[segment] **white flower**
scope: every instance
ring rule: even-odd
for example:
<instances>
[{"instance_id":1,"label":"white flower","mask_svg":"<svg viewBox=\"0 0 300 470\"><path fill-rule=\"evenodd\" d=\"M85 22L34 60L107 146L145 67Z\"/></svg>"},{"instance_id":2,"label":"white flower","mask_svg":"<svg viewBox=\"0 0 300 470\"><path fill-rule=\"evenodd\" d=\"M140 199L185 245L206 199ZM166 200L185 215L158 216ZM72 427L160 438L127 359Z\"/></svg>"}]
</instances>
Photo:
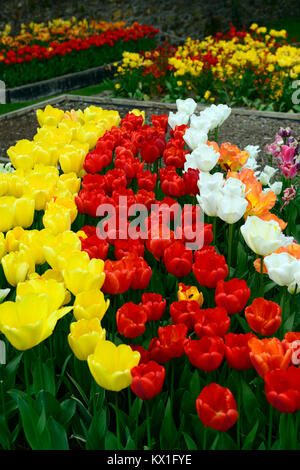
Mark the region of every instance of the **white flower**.
<instances>
[{"instance_id":1,"label":"white flower","mask_svg":"<svg viewBox=\"0 0 300 470\"><path fill-rule=\"evenodd\" d=\"M276 194L274 195L279 195L281 193L283 184L282 182L274 182L274 183L270 185L270 189Z\"/></svg>"},{"instance_id":2,"label":"white flower","mask_svg":"<svg viewBox=\"0 0 300 470\"><path fill-rule=\"evenodd\" d=\"M257 254L262 256L266 256L277 250L281 246L287 246L293 242L293 237L287 237L282 234L279 224L275 221L265 221L255 216L248 216L245 224L240 228L245 241L251 250Z\"/></svg>"},{"instance_id":3,"label":"white flower","mask_svg":"<svg viewBox=\"0 0 300 470\"><path fill-rule=\"evenodd\" d=\"M225 181L223 188L223 194L227 196L244 197L245 195L245 190L246 186L243 182L236 178L230 177Z\"/></svg>"},{"instance_id":4,"label":"white flower","mask_svg":"<svg viewBox=\"0 0 300 470\"><path fill-rule=\"evenodd\" d=\"M289 284L288 288L288 292L291 294L296 294L300 293L300 260L298 260L298 271L294 274L294 278L292 282Z\"/></svg>"},{"instance_id":5,"label":"white flower","mask_svg":"<svg viewBox=\"0 0 300 470\"><path fill-rule=\"evenodd\" d=\"M230 108L226 105L221 104L217 106L214 104L200 112L200 117L203 122L207 122L206 127L210 130L212 130L221 125L229 116L231 112L231 108Z\"/></svg>"},{"instance_id":6,"label":"white flower","mask_svg":"<svg viewBox=\"0 0 300 470\"><path fill-rule=\"evenodd\" d=\"M189 168L190 169L198 169L197 164L193 155L193 151L192 154L187 154L185 155L184 172L187 172Z\"/></svg>"},{"instance_id":7,"label":"white flower","mask_svg":"<svg viewBox=\"0 0 300 470\"><path fill-rule=\"evenodd\" d=\"M191 153L191 158L196 168L203 172L208 172L212 170L217 163L219 159L220 155L219 153L215 151L213 147L205 144L201 144Z\"/></svg>"},{"instance_id":8,"label":"white flower","mask_svg":"<svg viewBox=\"0 0 300 470\"><path fill-rule=\"evenodd\" d=\"M246 150L249 154L249 158L253 158L256 159L261 150L260 151L258 144L257 146L249 145L244 148L245 152Z\"/></svg>"},{"instance_id":9,"label":"white flower","mask_svg":"<svg viewBox=\"0 0 300 470\"><path fill-rule=\"evenodd\" d=\"M288 253L273 253L263 259L268 272L269 277L277 284L281 286L287 286L294 281L294 275L300 268L299 262L296 258L292 256Z\"/></svg>"},{"instance_id":10,"label":"white flower","mask_svg":"<svg viewBox=\"0 0 300 470\"><path fill-rule=\"evenodd\" d=\"M178 113L169 112L168 122L169 124L172 129L174 130L176 126L179 126L183 124L187 125L189 120L189 115L185 113L176 112Z\"/></svg>"},{"instance_id":11,"label":"white flower","mask_svg":"<svg viewBox=\"0 0 300 470\"><path fill-rule=\"evenodd\" d=\"M202 131L208 134L209 128L209 124L206 119L201 116L197 116L194 114L193 114L190 119L190 127L194 129Z\"/></svg>"},{"instance_id":12,"label":"white flower","mask_svg":"<svg viewBox=\"0 0 300 470\"><path fill-rule=\"evenodd\" d=\"M197 183L200 193L205 192L218 191L222 189L224 182L223 175L221 172L217 172L213 174L208 173L200 171L198 183Z\"/></svg>"},{"instance_id":13,"label":"white flower","mask_svg":"<svg viewBox=\"0 0 300 470\"><path fill-rule=\"evenodd\" d=\"M247 168L255 171L260 165L257 163L256 158L258 154L260 151L259 146L248 145L243 149L248 152L249 156L248 160L247 161L240 169L241 172L244 168Z\"/></svg>"},{"instance_id":14,"label":"white flower","mask_svg":"<svg viewBox=\"0 0 300 470\"><path fill-rule=\"evenodd\" d=\"M248 205L248 201L243 197L232 195L224 195L224 192L219 201L217 212L218 217L229 224L232 224L236 222L241 219L244 214L246 210Z\"/></svg>"},{"instance_id":15,"label":"white flower","mask_svg":"<svg viewBox=\"0 0 300 470\"><path fill-rule=\"evenodd\" d=\"M197 148L200 144L203 144L207 142L208 138L206 133L195 129L189 128L185 131L183 138L188 146L193 150Z\"/></svg>"},{"instance_id":16,"label":"white flower","mask_svg":"<svg viewBox=\"0 0 300 470\"><path fill-rule=\"evenodd\" d=\"M177 98L176 103L178 111L178 112L187 114L190 116L193 114L197 107L197 103L191 98L184 99L186 100L178 99Z\"/></svg>"},{"instance_id":17,"label":"white flower","mask_svg":"<svg viewBox=\"0 0 300 470\"><path fill-rule=\"evenodd\" d=\"M221 201L222 196L222 192L217 190L215 191L205 191L204 190L202 194L196 196L199 204L201 208L204 212L206 215L214 217L217 216L219 202Z\"/></svg>"},{"instance_id":18,"label":"white flower","mask_svg":"<svg viewBox=\"0 0 300 470\"><path fill-rule=\"evenodd\" d=\"M266 165L263 170L260 174L258 179L263 186L266 186L270 184L270 180L274 175L277 171L277 170L267 165Z\"/></svg>"},{"instance_id":19,"label":"white flower","mask_svg":"<svg viewBox=\"0 0 300 470\"><path fill-rule=\"evenodd\" d=\"M12 166L11 162L9 162L5 164L1 163L0 166L0 173L11 173L15 171L14 167Z\"/></svg>"}]
</instances>

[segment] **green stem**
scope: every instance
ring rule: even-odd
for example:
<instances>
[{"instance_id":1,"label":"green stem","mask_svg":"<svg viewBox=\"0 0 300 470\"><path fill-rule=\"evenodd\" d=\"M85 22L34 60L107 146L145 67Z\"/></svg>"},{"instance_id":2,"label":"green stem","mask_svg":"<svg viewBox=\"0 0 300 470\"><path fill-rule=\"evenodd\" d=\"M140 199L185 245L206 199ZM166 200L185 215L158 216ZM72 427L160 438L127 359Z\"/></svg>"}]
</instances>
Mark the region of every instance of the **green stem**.
<instances>
[{"instance_id":1,"label":"green stem","mask_svg":"<svg viewBox=\"0 0 300 470\"><path fill-rule=\"evenodd\" d=\"M273 418L273 408L270 404L269 417L269 421L268 438L268 447L269 451L271 449L272 441L272 436Z\"/></svg>"},{"instance_id":2,"label":"green stem","mask_svg":"<svg viewBox=\"0 0 300 470\"><path fill-rule=\"evenodd\" d=\"M263 270L264 266L264 258L265 257L261 256L260 261L260 297L264 297L264 277L263 279L264 274Z\"/></svg>"},{"instance_id":3,"label":"green stem","mask_svg":"<svg viewBox=\"0 0 300 470\"><path fill-rule=\"evenodd\" d=\"M151 448L151 435L150 418L149 405L148 401L145 401L146 409L146 419L147 437L147 442L148 450L152 449Z\"/></svg>"},{"instance_id":4,"label":"green stem","mask_svg":"<svg viewBox=\"0 0 300 470\"><path fill-rule=\"evenodd\" d=\"M28 365L27 361L28 351L24 351L24 357L23 355L24 363L24 368L25 386L28 397L30 396L29 381L28 369Z\"/></svg>"},{"instance_id":5,"label":"green stem","mask_svg":"<svg viewBox=\"0 0 300 470\"><path fill-rule=\"evenodd\" d=\"M212 217L213 233L213 239L215 247L217 243L216 236L216 222L217 218L216 217Z\"/></svg>"},{"instance_id":6,"label":"green stem","mask_svg":"<svg viewBox=\"0 0 300 470\"><path fill-rule=\"evenodd\" d=\"M117 450L120 450L121 448L120 435L120 431L119 414L118 397L118 392L115 392L115 404L116 422L116 427L117 445Z\"/></svg>"},{"instance_id":7,"label":"green stem","mask_svg":"<svg viewBox=\"0 0 300 470\"><path fill-rule=\"evenodd\" d=\"M241 440L240 417L241 403L241 376L242 375L238 374L238 390L237 405L239 413L239 416L237 422L237 442L238 450L240 450L241 444Z\"/></svg>"},{"instance_id":8,"label":"green stem","mask_svg":"<svg viewBox=\"0 0 300 470\"><path fill-rule=\"evenodd\" d=\"M232 253L232 246L233 232L233 228L234 224L229 224L228 233L228 257L227 261L228 267L228 273L230 277L230 272Z\"/></svg>"},{"instance_id":9,"label":"green stem","mask_svg":"<svg viewBox=\"0 0 300 470\"><path fill-rule=\"evenodd\" d=\"M204 425L203 441L203 450L206 450L207 448L207 427L205 426Z\"/></svg>"},{"instance_id":10,"label":"green stem","mask_svg":"<svg viewBox=\"0 0 300 470\"><path fill-rule=\"evenodd\" d=\"M4 418L4 421L8 429L7 411L6 408L5 397L4 384L3 380L0 380L1 397L2 407L3 414ZM8 439L8 450L10 450L10 443Z\"/></svg>"}]
</instances>

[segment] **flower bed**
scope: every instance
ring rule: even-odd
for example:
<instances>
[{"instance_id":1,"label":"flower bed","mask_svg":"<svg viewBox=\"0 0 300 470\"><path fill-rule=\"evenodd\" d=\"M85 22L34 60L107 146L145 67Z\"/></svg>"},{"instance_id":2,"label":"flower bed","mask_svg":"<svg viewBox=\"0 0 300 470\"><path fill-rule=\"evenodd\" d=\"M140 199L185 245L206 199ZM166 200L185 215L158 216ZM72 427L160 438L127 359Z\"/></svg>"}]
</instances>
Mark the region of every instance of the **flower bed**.
<instances>
[{"instance_id":1,"label":"flower bed","mask_svg":"<svg viewBox=\"0 0 300 470\"><path fill-rule=\"evenodd\" d=\"M201 41L188 38L184 45L176 47L170 46L160 47L152 51L141 54L123 53L123 61L116 73L115 96L129 96L144 99L160 96L167 100L174 101L178 98L185 98L189 96L194 96L196 100L206 103L213 102L226 103L231 106L245 106L264 110L287 111L291 110L299 111L299 103L292 100L292 96L295 91L294 82L299 76L300 70L299 47L286 42L287 34L284 30L278 31L252 25L249 31L238 31L233 26L227 34L218 33L215 37L210 36Z\"/></svg>"},{"instance_id":2,"label":"flower bed","mask_svg":"<svg viewBox=\"0 0 300 470\"><path fill-rule=\"evenodd\" d=\"M130 27L125 27L124 23L111 24L102 22L98 23L94 22L89 23L83 21L82 23L69 25L64 22L51 25L47 28L42 25L32 25L32 31L25 30L15 37L8 36L7 32L0 37L0 77L5 83L7 87L14 87L43 80L73 72L77 72L108 63L120 59L124 50L137 51L149 49L155 45L153 36L159 31L150 26L146 26L135 23Z\"/></svg>"},{"instance_id":3,"label":"flower bed","mask_svg":"<svg viewBox=\"0 0 300 470\"><path fill-rule=\"evenodd\" d=\"M281 181L270 182L274 172L271 166L258 171L256 159L259 149L252 145L243 150L228 142L218 144L218 129L232 111L226 106L213 106L195 116L196 103L189 99L177 102L178 113L151 117L151 124L145 123L143 113L134 109L121 120L117 112L94 107L69 112L49 107L36 113L40 126L32 141L22 140L7 151L13 166L7 165L0 174L0 213L1 301L0 309L1 363L0 445L4 448L61 449L75 448L90 449L299 449L300 391L299 365L300 321L298 309L300 288L299 201L299 143L283 128L267 150L278 162L283 173ZM292 183L295 190L292 197L286 192Z\"/></svg>"}]
</instances>

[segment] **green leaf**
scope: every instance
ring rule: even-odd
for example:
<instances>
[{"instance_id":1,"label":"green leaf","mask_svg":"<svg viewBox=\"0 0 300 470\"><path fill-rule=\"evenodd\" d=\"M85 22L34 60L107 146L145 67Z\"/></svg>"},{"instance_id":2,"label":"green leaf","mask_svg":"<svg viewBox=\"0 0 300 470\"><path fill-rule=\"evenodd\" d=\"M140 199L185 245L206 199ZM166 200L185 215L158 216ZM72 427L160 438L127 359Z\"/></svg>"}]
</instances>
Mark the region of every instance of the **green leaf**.
<instances>
[{"instance_id":1,"label":"green leaf","mask_svg":"<svg viewBox=\"0 0 300 470\"><path fill-rule=\"evenodd\" d=\"M187 433L183 432L182 433L182 434L184 438L188 450L198 450L198 446L197 445L194 441Z\"/></svg>"},{"instance_id":2,"label":"green leaf","mask_svg":"<svg viewBox=\"0 0 300 470\"><path fill-rule=\"evenodd\" d=\"M0 447L3 449L7 450L10 448L11 438L6 422L4 415L0 415Z\"/></svg>"},{"instance_id":3,"label":"green leaf","mask_svg":"<svg viewBox=\"0 0 300 470\"><path fill-rule=\"evenodd\" d=\"M107 430L106 412L107 411L103 410L93 417L91 424L88 431L87 435L86 450L98 450L104 448L106 429Z\"/></svg>"},{"instance_id":4,"label":"green leaf","mask_svg":"<svg viewBox=\"0 0 300 470\"><path fill-rule=\"evenodd\" d=\"M161 448L164 450L170 450L175 448L175 443L177 439L178 434L176 426L173 418L170 399L169 397L167 404L163 421L160 434L160 438Z\"/></svg>"},{"instance_id":5,"label":"green leaf","mask_svg":"<svg viewBox=\"0 0 300 470\"><path fill-rule=\"evenodd\" d=\"M243 379L242 382L242 393L244 408L245 413L247 417L249 423L252 423L256 417L255 412L257 408L257 399L255 395L250 388Z\"/></svg>"},{"instance_id":6,"label":"green leaf","mask_svg":"<svg viewBox=\"0 0 300 470\"><path fill-rule=\"evenodd\" d=\"M117 439L115 435L111 432L109 430L106 434L105 441L105 450L116 450L117 448Z\"/></svg>"},{"instance_id":7,"label":"green leaf","mask_svg":"<svg viewBox=\"0 0 300 470\"><path fill-rule=\"evenodd\" d=\"M255 437L259 426L259 421L258 419L250 432L247 436L242 447L242 450L251 450L253 446Z\"/></svg>"},{"instance_id":8,"label":"green leaf","mask_svg":"<svg viewBox=\"0 0 300 470\"><path fill-rule=\"evenodd\" d=\"M50 417L47 422L47 427L51 437L51 450L69 450L69 446L66 432L63 426L51 417Z\"/></svg>"}]
</instances>

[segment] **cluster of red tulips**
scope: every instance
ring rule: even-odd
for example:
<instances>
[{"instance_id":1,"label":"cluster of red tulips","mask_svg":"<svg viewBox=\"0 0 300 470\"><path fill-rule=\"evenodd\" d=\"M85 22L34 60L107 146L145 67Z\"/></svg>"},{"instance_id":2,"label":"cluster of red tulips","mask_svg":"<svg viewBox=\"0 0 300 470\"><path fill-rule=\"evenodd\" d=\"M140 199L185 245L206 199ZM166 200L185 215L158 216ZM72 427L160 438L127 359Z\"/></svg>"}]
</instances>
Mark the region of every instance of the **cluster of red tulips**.
<instances>
[{"instance_id":1,"label":"cluster of red tulips","mask_svg":"<svg viewBox=\"0 0 300 470\"><path fill-rule=\"evenodd\" d=\"M195 204L185 205L181 215L181 225L172 230L172 224L179 213L180 205L197 193L198 170L190 170L182 176L186 152L183 136L187 126L178 126L170 132L171 138L166 142L168 119L166 115L151 117L152 125L145 124L142 114L132 112L123 118L119 128L114 127L99 140L95 148L86 156L84 168L87 173L83 178L81 190L76 200L79 212L88 216L87 220L92 224L83 227L81 233L82 248L91 257L105 260L105 281L102 292L112 295L124 294L130 289L147 291L133 303L133 292L129 292L129 302L122 301L122 305L115 312L118 333L128 339L135 339L131 349L140 351L141 357L139 364L131 370L132 378L131 390L145 401L161 392L165 377L165 364L174 358L186 355L192 365L202 371L213 372L225 360L231 369L244 370L254 367L265 382L266 397L272 406L282 412L293 412L300 409L300 369L292 364L293 342L300 339L300 333L286 333L283 341L271 336L277 331L281 323L281 307L274 302L261 297L250 300L251 292L245 280L236 278L227 280L229 269L224 256L217 251L211 224L200 223L200 207ZM213 382L202 390L196 401L197 412L204 425L220 431L227 431L238 419L237 403L230 390ZM167 278L175 276L173 288L179 299L172 302L169 297L153 292L153 286L150 282L159 272ZM128 235L132 216L130 209L135 204L142 204L148 209L146 229L140 225L135 240ZM94 226L105 214L98 211L102 207L114 207L117 223L115 227L106 226L106 232ZM232 332L234 316L244 312L250 332ZM135 341L149 328L152 338L146 349ZM163 204L172 209L170 224L166 224L158 210ZM205 298L195 285L191 286L178 281L192 275L205 294ZM193 236L196 228L202 232L201 246L198 237ZM193 249L186 247L187 240L195 244ZM161 169L161 160L166 164Z\"/></svg>"}]
</instances>

